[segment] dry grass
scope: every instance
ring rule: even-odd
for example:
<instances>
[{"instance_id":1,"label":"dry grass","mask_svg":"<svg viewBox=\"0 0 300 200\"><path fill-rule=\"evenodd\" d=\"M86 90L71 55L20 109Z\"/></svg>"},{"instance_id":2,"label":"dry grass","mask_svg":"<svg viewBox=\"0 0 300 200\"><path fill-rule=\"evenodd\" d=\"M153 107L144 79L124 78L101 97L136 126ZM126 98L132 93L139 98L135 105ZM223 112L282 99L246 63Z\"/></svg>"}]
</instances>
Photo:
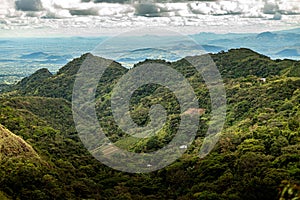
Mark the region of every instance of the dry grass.
<instances>
[{"instance_id":1,"label":"dry grass","mask_svg":"<svg viewBox=\"0 0 300 200\"><path fill-rule=\"evenodd\" d=\"M1 125L0 126L0 161L5 158L32 158L39 158L38 154L35 151L32 147L21 138L18 136L14 134L7 129Z\"/></svg>"}]
</instances>

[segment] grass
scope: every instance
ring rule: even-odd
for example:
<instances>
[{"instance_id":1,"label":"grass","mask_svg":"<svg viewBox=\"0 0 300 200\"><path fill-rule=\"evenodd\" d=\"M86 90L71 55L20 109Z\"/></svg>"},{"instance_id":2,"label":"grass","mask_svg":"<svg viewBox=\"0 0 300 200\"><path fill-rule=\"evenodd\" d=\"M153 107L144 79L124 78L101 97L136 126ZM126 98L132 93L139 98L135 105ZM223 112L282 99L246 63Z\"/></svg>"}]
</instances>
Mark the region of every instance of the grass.
<instances>
[{"instance_id":1,"label":"grass","mask_svg":"<svg viewBox=\"0 0 300 200\"><path fill-rule=\"evenodd\" d=\"M6 158L16 158L23 157L32 159L33 158L39 158L38 154L36 153L34 149L21 138L18 136L14 134L7 129L1 125L0 126L0 161Z\"/></svg>"}]
</instances>

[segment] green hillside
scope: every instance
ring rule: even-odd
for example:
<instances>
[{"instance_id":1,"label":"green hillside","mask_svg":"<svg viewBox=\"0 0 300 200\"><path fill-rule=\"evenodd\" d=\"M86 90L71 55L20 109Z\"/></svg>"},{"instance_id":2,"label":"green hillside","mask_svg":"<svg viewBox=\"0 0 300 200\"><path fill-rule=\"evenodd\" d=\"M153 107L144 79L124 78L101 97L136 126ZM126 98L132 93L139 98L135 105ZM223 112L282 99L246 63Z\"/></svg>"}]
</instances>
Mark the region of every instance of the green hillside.
<instances>
[{"instance_id":1,"label":"green hillside","mask_svg":"<svg viewBox=\"0 0 300 200\"><path fill-rule=\"evenodd\" d=\"M199 152L209 124L211 111L209 92L200 74L184 59L173 63L160 60L147 60L143 63L152 62L163 63L179 71L189 82L194 90L201 109L200 123L195 141L183 156L171 165L163 169L146 174L131 174L117 171L103 165L90 155L81 143L74 126L71 104L73 85L77 71L87 57L95 61L103 59L87 54L70 62L54 75L43 69L6 90L0 98L0 124L12 132L19 136L25 147L33 147L32 155L37 155L41 161L37 162L26 159L28 163L18 159L2 160L0 171L0 191L13 198L18 199L178 199L247 200L262 199L266 200L299 198L300 172L300 86L299 61L285 60L272 60L248 49L237 49L211 55L223 77L227 96L227 113L225 125L218 143L208 156L200 159ZM138 125L143 126L150 122L148 116L151 105L160 104L166 109L168 115L166 124L158 134L149 138L137 140L120 130L112 116L110 99L112 91L119 78L129 71L113 61L99 82L96 94L96 111L101 124L108 137L119 146L133 152L152 152L162 147L172 139L177 130L180 118L180 106L174 95L168 88L153 84L142 86L132 95L130 106L131 117ZM4 149L13 145L13 156L20 153L15 137L6 138ZM134 67L139 67L142 63L138 63Z\"/></svg>"}]
</instances>

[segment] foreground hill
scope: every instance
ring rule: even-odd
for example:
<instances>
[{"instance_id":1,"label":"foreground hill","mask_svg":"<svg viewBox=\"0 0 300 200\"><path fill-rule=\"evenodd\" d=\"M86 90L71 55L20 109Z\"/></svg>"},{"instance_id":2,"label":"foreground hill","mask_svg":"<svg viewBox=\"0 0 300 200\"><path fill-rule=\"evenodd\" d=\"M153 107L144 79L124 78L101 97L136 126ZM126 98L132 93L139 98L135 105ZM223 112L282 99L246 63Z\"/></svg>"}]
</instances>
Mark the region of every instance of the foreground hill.
<instances>
[{"instance_id":1,"label":"foreground hill","mask_svg":"<svg viewBox=\"0 0 300 200\"><path fill-rule=\"evenodd\" d=\"M299 62L290 60L272 60L248 49L237 49L212 55L224 79L227 96L227 115L226 122L219 141L212 152L204 158L200 158L199 151L209 123L210 116L209 93L201 77L193 67L184 60L171 63L160 60L148 60L144 62L159 62L170 66L182 73L194 88L202 113L196 139L184 155L173 164L161 170L147 174L129 174L113 170L96 161L83 146L76 132L73 121L71 106L71 97L73 84L76 73L85 58L89 56L94 59L103 59L86 54L63 67L57 74L53 75L45 69L40 70L11 88L8 93L3 93L0 99L0 123L24 140L28 145L32 146L45 163L41 164L20 164L16 162L2 162L0 172L0 190L12 198L29 199L202 199L227 200L280 199L279 190L283 191L281 195L283 199L291 199L298 196L296 186L300 182L300 89ZM164 106L168 113L167 126L155 136L138 142L122 132L114 121L110 108L110 97L112 89L120 77L128 71L119 64L114 61L98 84L96 108L100 122L110 139L119 146L135 152L150 152L160 148L170 141L175 133L180 115L178 102L169 90L163 87L151 84L141 87L133 94L130 107L133 120L142 127L149 122L148 115L150 106L159 103ZM284 193L285 189L289 189L290 193ZM139 67L140 63L134 67Z\"/></svg>"},{"instance_id":2,"label":"foreground hill","mask_svg":"<svg viewBox=\"0 0 300 200\"><path fill-rule=\"evenodd\" d=\"M0 163L4 160L16 158L23 159L29 159L27 160L34 159L39 159L39 158L38 154L34 151L34 149L21 138L12 133L7 129L0 125Z\"/></svg>"},{"instance_id":3,"label":"foreground hill","mask_svg":"<svg viewBox=\"0 0 300 200\"><path fill-rule=\"evenodd\" d=\"M40 166L47 165L40 157L33 148L33 147L26 142L20 137L14 134L3 126L1 124L0 126L0 173L1 179L8 179L9 177L7 173L9 172L13 173L9 176L14 179L11 179L8 181L14 181L18 182L24 180L21 176L17 175L21 173L27 172L23 170L26 169L34 170ZM0 199L5 200L17 197L17 196L11 193L11 197L7 196L5 193L1 192L1 190L7 190L4 185L0 191ZM15 173L15 167L18 167L18 174ZM11 176L16 176L15 179ZM18 181L16 181L16 177Z\"/></svg>"}]
</instances>

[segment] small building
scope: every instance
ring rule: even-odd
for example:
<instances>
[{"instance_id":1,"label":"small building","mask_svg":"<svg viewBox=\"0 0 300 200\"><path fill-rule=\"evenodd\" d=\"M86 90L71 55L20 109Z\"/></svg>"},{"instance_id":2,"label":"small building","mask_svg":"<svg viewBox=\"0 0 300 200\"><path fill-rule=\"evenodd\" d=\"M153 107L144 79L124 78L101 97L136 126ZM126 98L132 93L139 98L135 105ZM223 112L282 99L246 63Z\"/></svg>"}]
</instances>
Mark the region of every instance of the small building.
<instances>
[{"instance_id":1,"label":"small building","mask_svg":"<svg viewBox=\"0 0 300 200\"><path fill-rule=\"evenodd\" d=\"M265 83L266 83L266 78L260 78L259 81Z\"/></svg>"}]
</instances>

